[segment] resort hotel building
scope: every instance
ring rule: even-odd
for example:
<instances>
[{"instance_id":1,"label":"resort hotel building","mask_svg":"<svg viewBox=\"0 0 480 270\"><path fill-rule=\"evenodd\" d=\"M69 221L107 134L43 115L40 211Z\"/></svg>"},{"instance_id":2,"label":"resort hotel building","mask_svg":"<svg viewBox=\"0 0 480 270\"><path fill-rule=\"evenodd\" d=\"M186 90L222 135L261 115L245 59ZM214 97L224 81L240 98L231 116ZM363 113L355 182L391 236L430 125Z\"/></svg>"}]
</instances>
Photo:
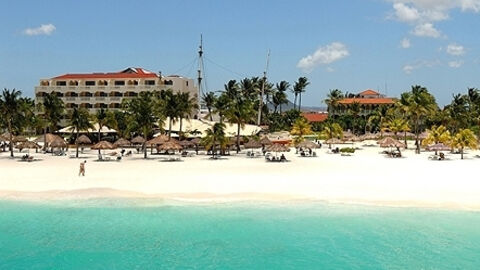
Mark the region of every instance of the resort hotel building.
<instances>
[{"instance_id":1,"label":"resort hotel building","mask_svg":"<svg viewBox=\"0 0 480 270\"><path fill-rule=\"evenodd\" d=\"M55 93L65 104L67 111L76 108L86 108L90 113L94 113L101 108L112 110L121 108L121 104L124 99L130 99L136 97L142 92L150 92L171 89L175 92L189 92L190 96L198 100L199 95L197 86L194 84L194 80L176 75L165 76L140 68L128 68L119 72L103 73L73 74L67 74L47 79L40 80L40 85L35 87L35 105L43 103L43 97L48 93Z\"/></svg>"},{"instance_id":2,"label":"resort hotel building","mask_svg":"<svg viewBox=\"0 0 480 270\"><path fill-rule=\"evenodd\" d=\"M329 106L328 111L329 116L340 116L348 113L354 104L358 104L360 107L360 114L358 115L365 116L372 114L374 110L380 106L393 106L395 103L395 98L391 98L370 89L369 89L354 95L350 95L338 101L336 106Z\"/></svg>"}]
</instances>

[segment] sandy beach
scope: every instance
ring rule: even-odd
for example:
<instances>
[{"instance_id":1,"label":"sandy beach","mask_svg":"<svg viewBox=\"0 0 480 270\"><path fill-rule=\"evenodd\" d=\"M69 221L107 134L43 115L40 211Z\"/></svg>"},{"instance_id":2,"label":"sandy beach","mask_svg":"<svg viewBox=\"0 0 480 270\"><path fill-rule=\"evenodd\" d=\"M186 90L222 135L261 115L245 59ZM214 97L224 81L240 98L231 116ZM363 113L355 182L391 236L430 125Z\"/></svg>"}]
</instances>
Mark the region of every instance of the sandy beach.
<instances>
[{"instance_id":1,"label":"sandy beach","mask_svg":"<svg viewBox=\"0 0 480 270\"><path fill-rule=\"evenodd\" d=\"M357 144L361 149L351 156L343 156L336 154L328 154L325 146L317 151L318 157L308 158L297 156L293 148L286 156L291 162L285 163L266 163L263 157L255 158L246 158L245 151L217 160L211 160L205 155L183 158L181 162L161 162L162 155L149 155L149 160L144 160L141 154L135 154L120 161L102 162L95 161L97 157L97 151L86 150L81 159L69 158L74 153L72 148L66 156L55 156L31 153L41 161L27 162L19 161L22 153L15 152L16 158L11 160L6 152L0 154L0 198L5 199L48 200L105 197L153 197L197 201L264 200L318 200L339 203L354 203L396 206L410 206L456 208L480 210L480 184L475 175L480 159L476 158L477 152L469 152L462 161L459 154L446 154L450 160L434 161L427 159L433 152L425 152L419 155L413 153L413 148L403 151L403 158L389 158L379 153L385 149L377 147L367 147ZM79 162L86 160L86 177L78 177Z\"/></svg>"}]
</instances>

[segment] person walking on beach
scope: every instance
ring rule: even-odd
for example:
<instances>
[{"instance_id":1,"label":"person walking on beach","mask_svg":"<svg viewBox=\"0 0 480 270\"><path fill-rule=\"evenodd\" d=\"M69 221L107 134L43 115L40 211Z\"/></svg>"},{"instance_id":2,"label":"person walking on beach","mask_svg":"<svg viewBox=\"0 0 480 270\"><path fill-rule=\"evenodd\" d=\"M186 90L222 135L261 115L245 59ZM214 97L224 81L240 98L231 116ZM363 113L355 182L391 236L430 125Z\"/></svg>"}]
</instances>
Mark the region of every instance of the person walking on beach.
<instances>
[{"instance_id":1,"label":"person walking on beach","mask_svg":"<svg viewBox=\"0 0 480 270\"><path fill-rule=\"evenodd\" d=\"M86 160L80 163L79 177L80 176L85 176L85 166Z\"/></svg>"}]
</instances>

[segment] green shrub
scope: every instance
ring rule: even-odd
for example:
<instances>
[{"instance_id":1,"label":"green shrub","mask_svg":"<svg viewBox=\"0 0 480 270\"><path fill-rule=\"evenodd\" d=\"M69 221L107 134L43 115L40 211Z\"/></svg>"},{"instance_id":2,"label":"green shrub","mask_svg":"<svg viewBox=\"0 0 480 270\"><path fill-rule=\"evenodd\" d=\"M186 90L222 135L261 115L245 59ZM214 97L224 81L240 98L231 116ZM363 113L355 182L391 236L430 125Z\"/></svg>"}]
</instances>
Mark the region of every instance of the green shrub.
<instances>
[{"instance_id":1,"label":"green shrub","mask_svg":"<svg viewBox=\"0 0 480 270\"><path fill-rule=\"evenodd\" d=\"M340 151L342 153L353 153L355 152L355 148L347 147L343 148L341 148Z\"/></svg>"}]
</instances>

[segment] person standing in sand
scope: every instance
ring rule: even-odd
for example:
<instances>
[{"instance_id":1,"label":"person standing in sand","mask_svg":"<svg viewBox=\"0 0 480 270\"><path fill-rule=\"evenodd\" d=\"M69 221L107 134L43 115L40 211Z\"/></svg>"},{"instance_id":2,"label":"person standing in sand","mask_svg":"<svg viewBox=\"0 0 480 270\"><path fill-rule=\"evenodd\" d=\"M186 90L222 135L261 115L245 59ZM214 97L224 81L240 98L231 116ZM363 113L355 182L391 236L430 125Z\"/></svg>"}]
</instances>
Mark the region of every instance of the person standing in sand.
<instances>
[{"instance_id":1,"label":"person standing in sand","mask_svg":"<svg viewBox=\"0 0 480 270\"><path fill-rule=\"evenodd\" d=\"M85 166L86 160L80 163L79 176L82 175L80 176L85 176Z\"/></svg>"}]
</instances>

